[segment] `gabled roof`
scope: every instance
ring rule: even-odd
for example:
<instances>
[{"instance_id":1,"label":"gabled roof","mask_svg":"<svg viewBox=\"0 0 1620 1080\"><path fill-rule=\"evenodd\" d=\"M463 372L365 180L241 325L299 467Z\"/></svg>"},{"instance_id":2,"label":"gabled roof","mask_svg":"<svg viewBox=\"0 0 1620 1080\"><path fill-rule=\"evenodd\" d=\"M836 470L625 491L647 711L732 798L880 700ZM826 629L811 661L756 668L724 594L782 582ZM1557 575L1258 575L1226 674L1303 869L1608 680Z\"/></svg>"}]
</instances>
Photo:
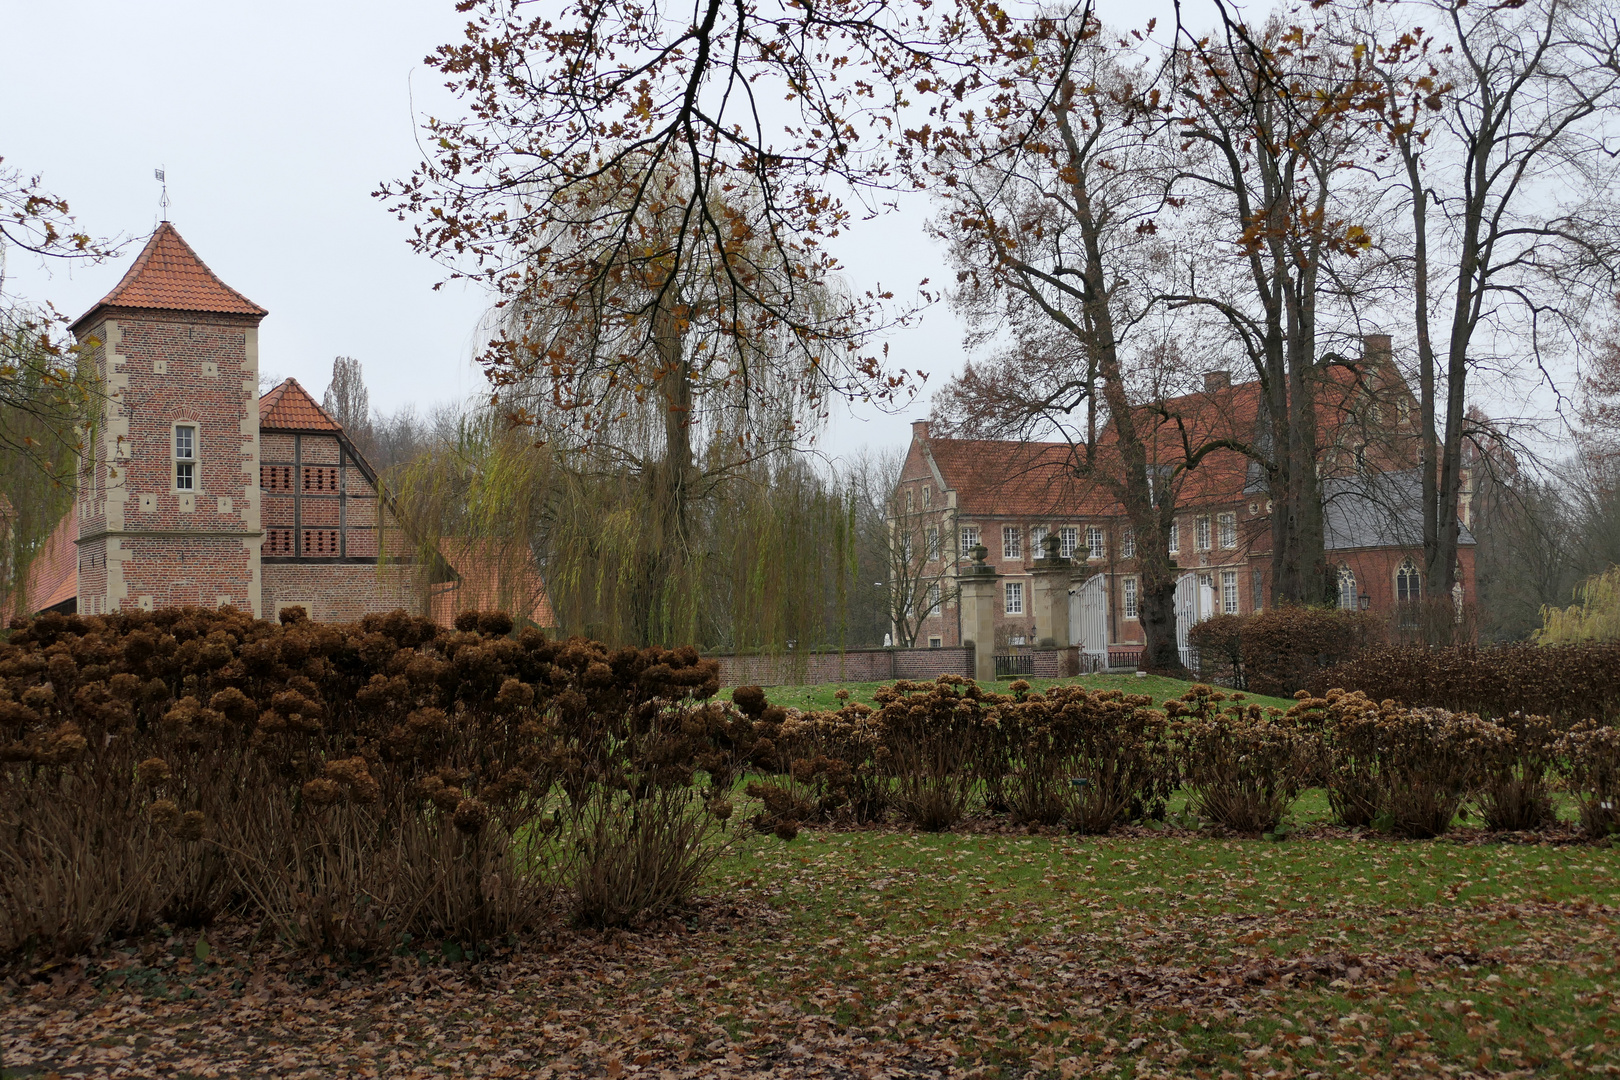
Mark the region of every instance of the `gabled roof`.
<instances>
[{"instance_id":1,"label":"gabled roof","mask_svg":"<svg viewBox=\"0 0 1620 1080\"><path fill-rule=\"evenodd\" d=\"M259 424L261 429L324 432L338 433L343 429L293 378L288 378L259 399Z\"/></svg>"},{"instance_id":2,"label":"gabled roof","mask_svg":"<svg viewBox=\"0 0 1620 1080\"><path fill-rule=\"evenodd\" d=\"M72 325L75 330L103 308L153 309L238 315L262 319L268 312L219 279L196 254L170 222L162 222L118 285Z\"/></svg>"}]
</instances>

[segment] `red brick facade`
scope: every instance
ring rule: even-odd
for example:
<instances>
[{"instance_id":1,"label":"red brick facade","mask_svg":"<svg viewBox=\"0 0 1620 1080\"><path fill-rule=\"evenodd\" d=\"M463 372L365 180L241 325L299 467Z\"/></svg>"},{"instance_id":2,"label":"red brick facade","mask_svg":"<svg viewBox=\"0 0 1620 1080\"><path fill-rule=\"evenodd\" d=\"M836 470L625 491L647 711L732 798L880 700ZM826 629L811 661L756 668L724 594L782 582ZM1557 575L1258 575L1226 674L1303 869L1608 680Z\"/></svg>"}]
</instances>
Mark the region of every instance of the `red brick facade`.
<instances>
[{"instance_id":1,"label":"red brick facade","mask_svg":"<svg viewBox=\"0 0 1620 1080\"><path fill-rule=\"evenodd\" d=\"M987 547L986 564L1001 574L995 614L996 648L1036 643L1033 562L1042 555L1038 538L1045 529L1060 535L1060 554L1106 581L1109 642L1126 648L1143 643L1133 604L1137 579L1132 534L1122 508L1100 486L1075 479L1074 450L1066 443L1010 442L932 437L928 422L917 422L893 501L894 527L912 534L912 546L930 557L920 576L949 584L962 571L974 542ZM1329 505L1328 559L1347 583L1343 603L1392 613L1417 596L1416 572L1423 554L1406 499L1397 478L1415 479L1415 401L1389 359L1389 340L1373 335L1360 372L1342 374L1328 384L1318 410L1322 483L1344 498ZM1256 473L1235 450L1211 453L1180 482L1172 555L1181 571L1196 575L1196 619L1219 613L1249 614L1264 607L1270 594L1271 504ZM1255 438L1259 408L1258 383L1234 384L1220 372L1201 393L1166 401L1165 410L1200 437ZM954 646L962 642L961 611L947 587L940 589L941 604L923 622L916 644ZM1475 602L1473 539L1466 535L1458 551L1464 605ZM1151 462L1174 466L1178 446L1149 447Z\"/></svg>"},{"instance_id":2,"label":"red brick facade","mask_svg":"<svg viewBox=\"0 0 1620 1080\"><path fill-rule=\"evenodd\" d=\"M104 406L80 486L78 506L79 610L92 614L128 607L152 608L179 604L233 605L257 610L259 525L257 428L250 420L257 395L257 316L124 309L102 305L74 327L103 388ZM178 429L188 432L190 459L180 462L176 443Z\"/></svg>"},{"instance_id":3,"label":"red brick facade","mask_svg":"<svg viewBox=\"0 0 1620 1080\"><path fill-rule=\"evenodd\" d=\"M219 281L168 223L162 224L115 290L73 326L103 391L103 404L78 492L76 609L89 615L127 608L233 605L270 618L290 604L302 604L317 621L349 621L369 612L423 608L407 546L379 497L375 474L353 449L336 423L291 379L259 399L258 324L267 312ZM390 550L397 561L379 564L382 550Z\"/></svg>"}]
</instances>

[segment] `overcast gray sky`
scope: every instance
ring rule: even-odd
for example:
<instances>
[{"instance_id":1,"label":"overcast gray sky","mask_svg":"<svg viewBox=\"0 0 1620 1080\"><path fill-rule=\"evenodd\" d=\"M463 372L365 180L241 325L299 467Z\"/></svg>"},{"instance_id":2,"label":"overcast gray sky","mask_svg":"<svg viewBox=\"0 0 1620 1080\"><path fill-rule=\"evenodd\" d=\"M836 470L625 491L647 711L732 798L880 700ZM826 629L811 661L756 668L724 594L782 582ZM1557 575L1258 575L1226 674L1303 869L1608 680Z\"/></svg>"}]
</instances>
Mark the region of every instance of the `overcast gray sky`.
<instances>
[{"instance_id":1,"label":"overcast gray sky","mask_svg":"<svg viewBox=\"0 0 1620 1080\"><path fill-rule=\"evenodd\" d=\"M325 389L334 355L361 359L374 406L385 411L465 399L481 390L482 378L470 361L484 296L459 284L432 291L440 270L406 247L407 228L370 196L380 180L406 175L419 158L415 137L420 118L457 109L422 59L436 45L458 38L464 21L450 0L288 0L250 5L190 0L132 3L127 0L0 0L0 20L8 43L0 74L0 152L8 166L43 175L47 189L68 199L81 224L94 234L135 237L118 261L47 270L13 252L7 268L7 294L52 302L71 317L82 313L116 283L157 221L159 190L152 169L167 168L171 220L217 275L271 312L261 328L261 364L265 371L296 378L318 396ZM916 196L899 213L858 227L840 252L858 291L880 282L907 297L923 277L946 280L939 251L921 234L927 203ZM929 370L936 387L962 364L961 328L942 304L888 342L894 363ZM836 419L821 443L831 453L906 443L910 417L927 412L925 402L892 416L864 407ZM1169 0L1102 0L1104 19L1121 28L1174 17Z\"/></svg>"}]
</instances>

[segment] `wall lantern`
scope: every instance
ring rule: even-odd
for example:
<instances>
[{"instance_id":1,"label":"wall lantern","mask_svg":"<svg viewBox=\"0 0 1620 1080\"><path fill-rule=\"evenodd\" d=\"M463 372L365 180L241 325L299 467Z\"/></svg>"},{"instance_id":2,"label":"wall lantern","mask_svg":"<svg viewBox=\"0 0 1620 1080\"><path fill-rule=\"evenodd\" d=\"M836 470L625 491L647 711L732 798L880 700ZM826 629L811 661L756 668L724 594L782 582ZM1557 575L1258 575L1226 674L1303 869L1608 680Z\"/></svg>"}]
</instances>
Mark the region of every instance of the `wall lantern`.
<instances>
[{"instance_id":1,"label":"wall lantern","mask_svg":"<svg viewBox=\"0 0 1620 1080\"><path fill-rule=\"evenodd\" d=\"M1370 595L1366 593L1361 593L1359 596L1359 603L1361 611L1368 611L1370 608Z\"/></svg>"}]
</instances>

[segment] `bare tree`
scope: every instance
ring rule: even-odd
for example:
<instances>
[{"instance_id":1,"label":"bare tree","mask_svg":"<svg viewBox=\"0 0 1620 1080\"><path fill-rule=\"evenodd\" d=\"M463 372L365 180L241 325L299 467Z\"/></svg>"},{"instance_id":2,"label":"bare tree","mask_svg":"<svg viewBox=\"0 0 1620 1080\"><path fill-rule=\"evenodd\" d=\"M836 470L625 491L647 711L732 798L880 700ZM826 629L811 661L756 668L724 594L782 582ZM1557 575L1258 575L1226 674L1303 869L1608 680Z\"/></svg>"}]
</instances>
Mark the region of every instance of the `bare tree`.
<instances>
[{"instance_id":1,"label":"bare tree","mask_svg":"<svg viewBox=\"0 0 1620 1080\"><path fill-rule=\"evenodd\" d=\"M1181 283L1167 288L1164 300L1178 308L1202 310L1223 323L1261 382L1262 424L1249 453L1262 467L1272 499L1272 602L1320 602L1331 596L1332 578L1326 565L1322 493L1318 473L1318 391L1335 366L1350 362L1342 352L1322 348L1325 297L1351 304L1362 289L1355 281L1358 261L1372 246L1358 147L1370 139L1355 115L1369 88L1365 58L1351 48L1335 48L1327 31L1328 10L1299 25L1274 20L1259 31L1227 18L1224 35L1195 40L1182 51L1168 117L1186 155L1168 190L1182 241Z\"/></svg>"},{"instance_id":2,"label":"bare tree","mask_svg":"<svg viewBox=\"0 0 1620 1080\"><path fill-rule=\"evenodd\" d=\"M906 506L897 489L898 473L897 469L888 490L886 531L883 540L887 579L884 583L888 621L892 625L895 645L913 648L926 620L955 601L957 593L955 585L954 560L947 558L949 538L942 536L942 525L937 517Z\"/></svg>"},{"instance_id":3,"label":"bare tree","mask_svg":"<svg viewBox=\"0 0 1620 1080\"><path fill-rule=\"evenodd\" d=\"M349 439L366 459L374 464L375 443L373 419L369 399L369 393L364 381L361 362L354 358L338 356L334 359L331 377L323 398L323 407L343 428Z\"/></svg>"},{"instance_id":4,"label":"bare tree","mask_svg":"<svg viewBox=\"0 0 1620 1080\"><path fill-rule=\"evenodd\" d=\"M1248 450L1252 432L1213 433L1166 408L1166 387L1183 375L1180 352L1160 335L1134 334L1154 310L1153 264L1167 256L1155 223L1169 161L1153 101L1155 71L1108 39L1098 23L1073 17L1010 24L997 42L1007 64L1001 91L978 126L940 133L934 144L935 169L952 181L939 189L938 234L948 240L959 286L951 297L981 342L1008 331L1015 341L992 364L970 366L937 401L947 421L985 435L1025 439L1054 433L1072 447L1068 467L1083 486L1099 487L1122 507L1136 542L1146 666L1160 670L1179 670L1174 602L1177 575L1168 547L1183 476L1217 448Z\"/></svg>"},{"instance_id":5,"label":"bare tree","mask_svg":"<svg viewBox=\"0 0 1620 1080\"><path fill-rule=\"evenodd\" d=\"M1538 0L1483 6L1459 0L1431 0L1395 9L1434 23L1435 42L1399 28L1363 31L1380 89L1367 115L1392 151L1410 234L1411 309L1418 354L1426 586L1430 596L1449 597L1454 585L1465 446L1473 433L1466 398L1481 369L1517 366L1519 350L1536 375L1545 377L1548 358L1576 342L1592 302L1612 295L1620 260L1620 235L1611 115L1620 98L1620 28L1611 5L1583 0Z\"/></svg>"}]
</instances>

